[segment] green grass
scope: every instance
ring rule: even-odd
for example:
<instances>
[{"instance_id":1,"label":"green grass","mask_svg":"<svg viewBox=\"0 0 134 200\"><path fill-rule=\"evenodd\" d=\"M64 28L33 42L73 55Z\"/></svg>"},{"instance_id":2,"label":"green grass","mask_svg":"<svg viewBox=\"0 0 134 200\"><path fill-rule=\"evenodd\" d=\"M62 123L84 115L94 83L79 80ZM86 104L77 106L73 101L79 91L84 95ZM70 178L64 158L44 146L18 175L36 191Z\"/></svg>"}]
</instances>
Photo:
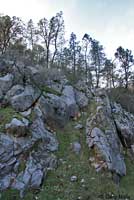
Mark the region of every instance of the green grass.
<instances>
[{"instance_id":1,"label":"green grass","mask_svg":"<svg viewBox=\"0 0 134 200\"><path fill-rule=\"evenodd\" d=\"M58 159L62 159L62 162L59 160L57 169L53 170L48 173L40 192L36 193L38 191L28 191L24 199L25 200L32 200L36 199L36 197L40 200L77 200L79 196L83 200L98 200L119 199L119 194L125 197L120 200L125 200L127 196L131 197L130 199L134 200L134 192L133 188L134 184L134 168L133 164L130 160L126 154L125 158L127 169L127 176L122 178L121 183L119 188L112 182L111 175L108 171L104 171L97 173L94 168L92 168L89 162L89 158L94 153L89 150L86 144L86 140L85 129L79 130L74 129L74 127L77 122L71 121L62 129L56 129L57 137L59 141L59 149L57 153ZM14 190L8 190L2 194L1 200L20 200L18 193ZM70 144L75 141L79 141L82 147L81 152L78 156L73 152ZM85 126L87 116L83 114L78 121ZM78 176L78 180L75 182L71 182L69 178L73 175ZM96 105L92 104L87 110L89 112L94 111ZM80 183L82 179L84 179L84 183ZM114 198L111 196L114 195Z\"/></svg>"},{"instance_id":2,"label":"green grass","mask_svg":"<svg viewBox=\"0 0 134 200\"><path fill-rule=\"evenodd\" d=\"M55 90L54 89L47 86L44 86L40 89L46 93L50 93L58 96L61 96L61 93Z\"/></svg>"},{"instance_id":3,"label":"green grass","mask_svg":"<svg viewBox=\"0 0 134 200\"><path fill-rule=\"evenodd\" d=\"M3 132L5 129L5 124L10 123L10 121L11 121L13 117L18 119L22 119L22 116L12 108L11 107L7 107L5 108L0 108L0 132Z\"/></svg>"}]
</instances>

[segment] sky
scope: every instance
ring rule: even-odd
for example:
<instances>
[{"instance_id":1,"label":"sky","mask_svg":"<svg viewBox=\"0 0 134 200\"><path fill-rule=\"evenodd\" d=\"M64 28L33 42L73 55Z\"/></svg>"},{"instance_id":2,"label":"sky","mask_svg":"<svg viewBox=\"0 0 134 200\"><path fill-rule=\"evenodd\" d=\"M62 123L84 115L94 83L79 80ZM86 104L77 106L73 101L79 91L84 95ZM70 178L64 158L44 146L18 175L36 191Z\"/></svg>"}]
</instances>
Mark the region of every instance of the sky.
<instances>
[{"instance_id":1,"label":"sky","mask_svg":"<svg viewBox=\"0 0 134 200\"><path fill-rule=\"evenodd\" d=\"M84 33L88 33L91 37L99 41L104 46L106 54L107 54L108 58L112 58L116 50L120 46L130 49L134 52L134 0L0 0L0 14L6 14L12 16L19 16L22 20L27 21L32 18L36 23L40 19L44 17L49 19L53 16L59 11L63 11L64 15L66 36L68 38L71 32L74 32L79 40L83 37Z\"/></svg>"}]
</instances>

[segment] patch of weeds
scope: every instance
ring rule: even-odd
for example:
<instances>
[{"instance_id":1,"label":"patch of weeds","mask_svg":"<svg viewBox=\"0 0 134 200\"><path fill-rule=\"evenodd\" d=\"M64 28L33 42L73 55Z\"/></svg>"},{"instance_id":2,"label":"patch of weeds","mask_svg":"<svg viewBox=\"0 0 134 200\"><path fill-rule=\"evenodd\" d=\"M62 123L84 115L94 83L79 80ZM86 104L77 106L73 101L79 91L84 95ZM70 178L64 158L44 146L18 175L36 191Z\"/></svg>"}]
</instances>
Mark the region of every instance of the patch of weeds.
<instances>
[{"instance_id":1,"label":"patch of weeds","mask_svg":"<svg viewBox=\"0 0 134 200\"><path fill-rule=\"evenodd\" d=\"M43 91L47 93L53 94L59 96L61 96L61 93L57 91L52 88L47 86L44 86L40 89Z\"/></svg>"},{"instance_id":2,"label":"patch of weeds","mask_svg":"<svg viewBox=\"0 0 134 200\"><path fill-rule=\"evenodd\" d=\"M26 161L25 160L21 160L20 163L19 167L18 168L18 174L23 171L25 170L26 165Z\"/></svg>"},{"instance_id":3,"label":"patch of weeds","mask_svg":"<svg viewBox=\"0 0 134 200\"><path fill-rule=\"evenodd\" d=\"M13 119L11 118L16 118L21 120L22 118L22 116L12 108L11 107L7 107L5 108L0 108L0 132L6 131L5 130L5 126L7 123L11 123L9 122Z\"/></svg>"}]
</instances>

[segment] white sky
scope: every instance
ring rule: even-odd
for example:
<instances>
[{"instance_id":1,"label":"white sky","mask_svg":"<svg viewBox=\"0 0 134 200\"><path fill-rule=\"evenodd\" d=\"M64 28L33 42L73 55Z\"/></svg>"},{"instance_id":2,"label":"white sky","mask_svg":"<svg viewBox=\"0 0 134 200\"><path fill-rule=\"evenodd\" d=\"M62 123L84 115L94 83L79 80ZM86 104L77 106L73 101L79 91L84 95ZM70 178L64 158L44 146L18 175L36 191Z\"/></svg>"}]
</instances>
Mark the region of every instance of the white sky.
<instances>
[{"instance_id":1,"label":"white sky","mask_svg":"<svg viewBox=\"0 0 134 200\"><path fill-rule=\"evenodd\" d=\"M109 57L113 57L113 55L118 46L122 46L129 49L134 50L134 0L0 0L0 13L5 14L12 16L14 15L22 18L22 20L26 21L31 18L36 22L40 19L44 17L49 18L56 14L58 12L62 10L64 14L66 33L67 37L72 32L76 33L76 34L80 40L83 37L84 33L87 33L97 40L99 40L104 47L106 52Z\"/></svg>"}]
</instances>

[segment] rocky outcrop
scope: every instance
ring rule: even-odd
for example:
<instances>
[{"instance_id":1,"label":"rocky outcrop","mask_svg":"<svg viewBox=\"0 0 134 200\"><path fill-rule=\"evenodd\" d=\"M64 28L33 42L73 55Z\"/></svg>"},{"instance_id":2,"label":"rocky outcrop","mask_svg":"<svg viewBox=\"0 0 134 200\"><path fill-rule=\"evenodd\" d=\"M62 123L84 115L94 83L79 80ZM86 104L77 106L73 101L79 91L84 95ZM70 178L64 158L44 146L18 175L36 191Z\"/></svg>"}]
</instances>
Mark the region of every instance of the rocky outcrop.
<instances>
[{"instance_id":1,"label":"rocky outcrop","mask_svg":"<svg viewBox=\"0 0 134 200\"><path fill-rule=\"evenodd\" d=\"M88 106L89 100L86 96L85 93L81 92L82 91L75 90L75 95L76 101L78 105L80 108L84 108Z\"/></svg>"},{"instance_id":2,"label":"rocky outcrop","mask_svg":"<svg viewBox=\"0 0 134 200\"><path fill-rule=\"evenodd\" d=\"M103 169L101 168L105 168L121 177L125 175L126 173L126 168L123 156L122 145L118 135L114 121L112 117L112 115L110 103L106 93L101 90L96 93L95 101L94 103L96 104L95 108L94 113L91 114L87 121L86 130L87 139L87 143L90 149L94 149L95 154L95 158L92 160L92 164L96 169L97 171Z\"/></svg>"},{"instance_id":3,"label":"rocky outcrop","mask_svg":"<svg viewBox=\"0 0 134 200\"><path fill-rule=\"evenodd\" d=\"M91 90L90 86L88 86L85 82L85 81L80 80L76 83L75 88L75 89L85 94L85 95L90 101L93 97L93 93L95 93Z\"/></svg>"},{"instance_id":4,"label":"rocky outcrop","mask_svg":"<svg viewBox=\"0 0 134 200\"><path fill-rule=\"evenodd\" d=\"M66 101L63 101L60 97L53 94L47 94L47 96L42 96L39 100L39 106L41 111L42 111L44 119L48 121L50 121L55 122L61 126L63 126L68 122L69 118L69 111L67 106L65 102Z\"/></svg>"},{"instance_id":5,"label":"rocky outcrop","mask_svg":"<svg viewBox=\"0 0 134 200\"><path fill-rule=\"evenodd\" d=\"M78 107L75 99L75 95L73 87L68 85L69 86L65 86L62 92L62 97L61 97L65 102L66 103L70 118L71 117L75 117L78 112Z\"/></svg>"},{"instance_id":6,"label":"rocky outcrop","mask_svg":"<svg viewBox=\"0 0 134 200\"><path fill-rule=\"evenodd\" d=\"M24 91L19 94L14 95L16 96L11 97L11 102L10 102L12 106L15 110L20 111L22 112L27 110L37 101L41 94L41 93L37 88L33 88L33 87L29 85L25 87Z\"/></svg>"},{"instance_id":7,"label":"rocky outcrop","mask_svg":"<svg viewBox=\"0 0 134 200\"><path fill-rule=\"evenodd\" d=\"M41 118L36 118L29 127L30 135L25 135L27 127L29 124L26 119L21 121L17 119L13 119L10 124L6 125L7 133L0 133L0 190L4 190L8 188L12 188L16 189L20 191L20 197L24 197L25 191L29 188L35 189L39 188L49 169L53 169L56 165L56 157L51 153L58 149L58 143L54 134L53 134L46 129L44 124ZM14 131L18 135L22 137L14 137Z\"/></svg>"},{"instance_id":8,"label":"rocky outcrop","mask_svg":"<svg viewBox=\"0 0 134 200\"><path fill-rule=\"evenodd\" d=\"M15 85L7 92L6 97L6 98L9 102L11 99L11 98L22 93L23 91L24 93L24 87L21 85Z\"/></svg>"},{"instance_id":9,"label":"rocky outcrop","mask_svg":"<svg viewBox=\"0 0 134 200\"><path fill-rule=\"evenodd\" d=\"M0 77L0 93L3 94L4 94L12 87L13 83L13 75L12 74L8 74L2 77Z\"/></svg>"},{"instance_id":10,"label":"rocky outcrop","mask_svg":"<svg viewBox=\"0 0 134 200\"><path fill-rule=\"evenodd\" d=\"M129 113L122 108L119 104L114 103L112 106L112 110L115 123L117 129L120 135L120 138L124 147L131 148L132 145L134 145L134 115L130 113Z\"/></svg>"}]
</instances>

